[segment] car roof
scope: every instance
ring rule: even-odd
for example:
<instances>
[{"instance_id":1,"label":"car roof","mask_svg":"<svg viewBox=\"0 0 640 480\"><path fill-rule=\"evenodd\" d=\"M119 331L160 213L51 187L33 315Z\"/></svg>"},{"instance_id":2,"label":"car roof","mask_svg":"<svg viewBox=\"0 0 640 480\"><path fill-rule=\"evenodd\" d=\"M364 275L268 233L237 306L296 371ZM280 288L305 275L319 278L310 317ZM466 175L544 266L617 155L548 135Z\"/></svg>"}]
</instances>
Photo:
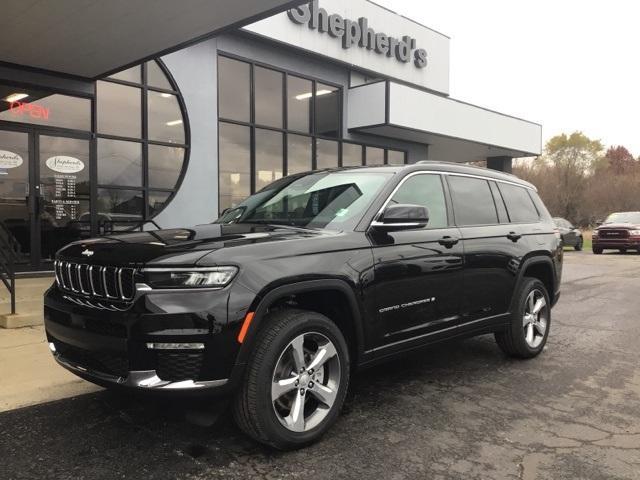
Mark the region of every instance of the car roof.
<instances>
[{"instance_id":1,"label":"car roof","mask_svg":"<svg viewBox=\"0 0 640 480\"><path fill-rule=\"evenodd\" d=\"M344 167L329 170L334 171L355 170L377 172L402 173L410 173L418 171L431 171L447 173L455 173L473 176L480 176L517 184L530 188L537 191L537 189L534 185L511 174L483 167L472 165L451 162L435 161L420 161L412 164L398 165L383 165Z\"/></svg>"}]
</instances>

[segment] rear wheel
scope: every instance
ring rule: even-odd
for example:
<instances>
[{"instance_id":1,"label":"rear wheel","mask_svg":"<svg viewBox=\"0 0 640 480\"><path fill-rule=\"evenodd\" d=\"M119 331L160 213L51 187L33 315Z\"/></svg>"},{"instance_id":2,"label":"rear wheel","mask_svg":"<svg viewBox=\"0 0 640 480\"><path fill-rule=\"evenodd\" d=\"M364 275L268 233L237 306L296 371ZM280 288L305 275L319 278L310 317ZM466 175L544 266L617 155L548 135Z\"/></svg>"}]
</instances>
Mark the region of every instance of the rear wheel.
<instances>
[{"instance_id":1,"label":"rear wheel","mask_svg":"<svg viewBox=\"0 0 640 480\"><path fill-rule=\"evenodd\" d=\"M510 323L506 331L496 333L495 338L502 351L508 355L519 358L531 358L537 356L543 349L547 340L551 323L551 306L549 296L543 283L535 278L525 277L516 298L517 303L512 314Z\"/></svg>"},{"instance_id":2,"label":"rear wheel","mask_svg":"<svg viewBox=\"0 0 640 480\"><path fill-rule=\"evenodd\" d=\"M234 416L239 427L256 440L282 450L299 448L318 440L337 419L347 392L350 370L348 349L344 337L338 327L326 317L316 312L288 309L276 312L265 319L267 323L259 334L253 354L249 362L242 387L235 400L234 407Z\"/></svg>"},{"instance_id":3,"label":"rear wheel","mask_svg":"<svg viewBox=\"0 0 640 480\"><path fill-rule=\"evenodd\" d=\"M581 238L580 237L577 241L576 246L575 244L574 248L576 251L581 251L583 247L583 239Z\"/></svg>"},{"instance_id":4,"label":"rear wheel","mask_svg":"<svg viewBox=\"0 0 640 480\"><path fill-rule=\"evenodd\" d=\"M594 247L592 247L592 252L595 254L602 254L603 250L602 248Z\"/></svg>"}]
</instances>

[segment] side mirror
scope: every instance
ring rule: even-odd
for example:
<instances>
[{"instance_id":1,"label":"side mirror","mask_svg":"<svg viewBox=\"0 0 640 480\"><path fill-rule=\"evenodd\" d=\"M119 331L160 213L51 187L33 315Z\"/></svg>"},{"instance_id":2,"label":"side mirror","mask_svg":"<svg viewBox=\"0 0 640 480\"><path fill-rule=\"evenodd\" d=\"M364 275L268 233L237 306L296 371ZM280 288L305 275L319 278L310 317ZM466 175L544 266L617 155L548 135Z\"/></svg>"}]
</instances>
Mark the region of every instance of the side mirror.
<instances>
[{"instance_id":1,"label":"side mirror","mask_svg":"<svg viewBox=\"0 0 640 480\"><path fill-rule=\"evenodd\" d=\"M424 228L428 224L429 218L429 213L427 208L423 206L410 204L397 204L393 205L389 205L383 212L378 219L372 222L371 226L375 229L387 231L407 230Z\"/></svg>"}]
</instances>

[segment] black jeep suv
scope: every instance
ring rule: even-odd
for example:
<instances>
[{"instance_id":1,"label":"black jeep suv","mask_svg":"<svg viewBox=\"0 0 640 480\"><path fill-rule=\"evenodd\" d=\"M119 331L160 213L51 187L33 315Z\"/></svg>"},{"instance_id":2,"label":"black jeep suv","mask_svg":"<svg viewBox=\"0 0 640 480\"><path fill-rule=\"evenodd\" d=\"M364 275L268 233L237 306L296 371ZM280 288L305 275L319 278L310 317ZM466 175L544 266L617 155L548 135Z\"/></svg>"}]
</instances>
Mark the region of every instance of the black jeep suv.
<instances>
[{"instance_id":1,"label":"black jeep suv","mask_svg":"<svg viewBox=\"0 0 640 480\"><path fill-rule=\"evenodd\" d=\"M317 439L337 420L353 371L419 347L447 339L493 333L500 348L508 355L528 359L541 353L549 333L552 307L558 299L562 262L561 243L552 219L533 186L510 175L476 167L422 161L414 165L334 169L294 175L279 180L224 213L216 223L188 228L131 233L73 243L59 251L56 262L56 282L45 295L45 318L48 343L58 363L79 376L103 386L178 394L201 392L231 395L233 414L240 428L258 441L283 449L300 447Z\"/></svg>"}]
</instances>

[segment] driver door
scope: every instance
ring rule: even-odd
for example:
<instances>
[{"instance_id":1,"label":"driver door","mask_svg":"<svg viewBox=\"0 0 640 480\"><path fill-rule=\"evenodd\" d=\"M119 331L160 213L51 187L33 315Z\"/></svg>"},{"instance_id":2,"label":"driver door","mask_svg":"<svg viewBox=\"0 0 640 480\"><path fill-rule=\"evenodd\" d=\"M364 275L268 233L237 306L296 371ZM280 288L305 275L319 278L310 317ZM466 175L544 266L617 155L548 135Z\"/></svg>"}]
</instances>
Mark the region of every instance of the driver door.
<instances>
[{"instance_id":1,"label":"driver door","mask_svg":"<svg viewBox=\"0 0 640 480\"><path fill-rule=\"evenodd\" d=\"M426 227L411 230L391 231L370 230L369 234L374 258L374 274L377 324L376 349L391 344L397 344L400 349L408 342L419 337L427 338L433 332L455 326L459 321L462 286L463 249L459 230L451 225L451 216L447 204L444 184L440 174L421 173L407 176L393 194L387 204L412 204L426 206L429 212L429 220Z\"/></svg>"}]
</instances>

